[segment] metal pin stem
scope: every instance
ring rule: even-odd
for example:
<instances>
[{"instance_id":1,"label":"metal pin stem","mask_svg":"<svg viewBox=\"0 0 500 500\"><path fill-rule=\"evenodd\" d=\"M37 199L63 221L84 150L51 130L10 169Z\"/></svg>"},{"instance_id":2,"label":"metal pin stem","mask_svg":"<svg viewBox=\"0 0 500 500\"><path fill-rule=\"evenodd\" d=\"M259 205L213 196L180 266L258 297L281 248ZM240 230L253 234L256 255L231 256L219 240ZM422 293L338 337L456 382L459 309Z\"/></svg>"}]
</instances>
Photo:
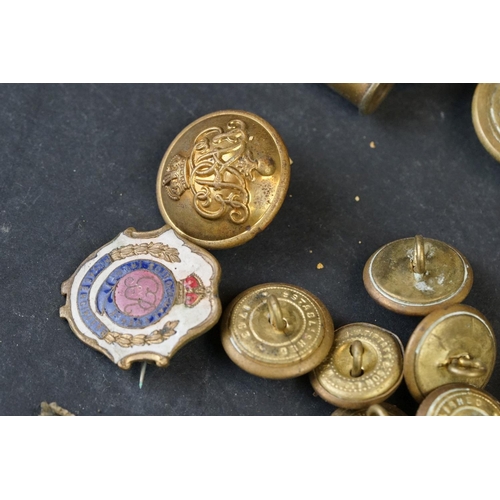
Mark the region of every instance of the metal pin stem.
<instances>
[{"instance_id":1,"label":"metal pin stem","mask_svg":"<svg viewBox=\"0 0 500 500\"><path fill-rule=\"evenodd\" d=\"M424 238L420 235L415 236L415 241L412 261L411 262L413 273L423 275L425 272L426 261L425 254Z\"/></svg>"},{"instance_id":2,"label":"metal pin stem","mask_svg":"<svg viewBox=\"0 0 500 500\"><path fill-rule=\"evenodd\" d=\"M139 384L139 388L142 389L144 381L147 366L147 362L143 362L141 368Z\"/></svg>"}]
</instances>

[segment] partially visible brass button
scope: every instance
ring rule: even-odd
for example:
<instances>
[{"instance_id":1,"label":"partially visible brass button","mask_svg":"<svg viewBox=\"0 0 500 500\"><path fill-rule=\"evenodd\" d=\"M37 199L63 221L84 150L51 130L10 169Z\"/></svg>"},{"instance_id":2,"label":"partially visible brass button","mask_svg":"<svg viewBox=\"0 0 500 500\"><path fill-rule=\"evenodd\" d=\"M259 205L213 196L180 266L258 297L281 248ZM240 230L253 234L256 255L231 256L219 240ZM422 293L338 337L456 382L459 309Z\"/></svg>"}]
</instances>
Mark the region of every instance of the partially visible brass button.
<instances>
[{"instance_id":1,"label":"partially visible brass button","mask_svg":"<svg viewBox=\"0 0 500 500\"><path fill-rule=\"evenodd\" d=\"M284 142L274 128L259 116L243 111L228 110L215 112L200 118L189 125L175 138L162 159L157 178L157 199L162 216L179 234L203 247L212 248L229 248L245 243L269 225L283 203L290 181L290 160Z\"/></svg>"},{"instance_id":2,"label":"partially visible brass button","mask_svg":"<svg viewBox=\"0 0 500 500\"><path fill-rule=\"evenodd\" d=\"M222 344L227 354L236 364L249 373L266 378L279 379L291 378L307 373L320 364L330 350L333 342L334 328L332 319L325 306L311 293L297 286L280 283L270 283L256 286L247 290L235 298L224 312L222 323Z\"/></svg>"},{"instance_id":3,"label":"partially visible brass button","mask_svg":"<svg viewBox=\"0 0 500 500\"><path fill-rule=\"evenodd\" d=\"M469 263L463 254L446 243L432 239L425 239L418 234L415 238L406 238L392 242L382 247L372 255L365 265L363 276L364 285L371 297L384 307L398 313L410 315L425 315L436 309L448 305L462 302L470 291L473 281L473 273Z\"/></svg>"},{"instance_id":4,"label":"partially visible brass button","mask_svg":"<svg viewBox=\"0 0 500 500\"><path fill-rule=\"evenodd\" d=\"M362 114L370 114L374 112L385 98L394 85L395 84L381 83L329 83L328 85L353 104L356 105Z\"/></svg>"},{"instance_id":5,"label":"partially visible brass button","mask_svg":"<svg viewBox=\"0 0 500 500\"><path fill-rule=\"evenodd\" d=\"M354 410L340 408L333 412L331 416L408 416L396 406L389 404L384 402L384 403L375 404L365 408Z\"/></svg>"},{"instance_id":6,"label":"partially visible brass button","mask_svg":"<svg viewBox=\"0 0 500 500\"><path fill-rule=\"evenodd\" d=\"M386 330L374 325L363 323L355 323L336 329L333 346L325 360L310 375L312 385L317 394L321 396L324 400L342 408L355 409L365 408L370 405L382 402L386 399L397 389L403 378L403 347L398 337Z\"/></svg>"},{"instance_id":7,"label":"partially visible brass button","mask_svg":"<svg viewBox=\"0 0 500 500\"><path fill-rule=\"evenodd\" d=\"M476 133L482 144L485 148L496 160L500 162L500 83L491 83L487 84L483 83L476 87L472 104L472 114L473 122Z\"/></svg>"},{"instance_id":8,"label":"partially visible brass button","mask_svg":"<svg viewBox=\"0 0 500 500\"><path fill-rule=\"evenodd\" d=\"M465 384L448 384L432 391L424 400L421 404L417 412L416 416L500 416L500 403L487 392Z\"/></svg>"},{"instance_id":9,"label":"partially visible brass button","mask_svg":"<svg viewBox=\"0 0 500 500\"><path fill-rule=\"evenodd\" d=\"M465 383L482 389L490 378L494 368L496 356L496 345L494 333L488 320L477 310L465 305L454 305L433 312L421 321L409 339L405 352L404 373L405 381L412 396L419 402L434 389L450 383Z\"/></svg>"}]
</instances>

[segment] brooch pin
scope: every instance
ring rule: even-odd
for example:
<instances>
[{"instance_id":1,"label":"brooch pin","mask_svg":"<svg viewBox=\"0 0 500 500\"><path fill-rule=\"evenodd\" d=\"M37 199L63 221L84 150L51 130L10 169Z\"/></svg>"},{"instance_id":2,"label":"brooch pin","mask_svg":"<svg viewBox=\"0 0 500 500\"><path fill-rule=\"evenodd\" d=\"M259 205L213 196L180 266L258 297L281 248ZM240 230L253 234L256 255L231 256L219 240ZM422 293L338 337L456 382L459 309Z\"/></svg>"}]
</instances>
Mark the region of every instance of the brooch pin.
<instances>
[{"instance_id":1,"label":"brooch pin","mask_svg":"<svg viewBox=\"0 0 500 500\"><path fill-rule=\"evenodd\" d=\"M176 351L188 342L209 330L220 319L221 307L218 295L218 285L220 278L220 268L216 259L206 251L180 237L167 225L158 230L150 232L138 232L130 227L85 260L69 280L62 284L62 294L67 296L66 303L60 310L60 316L66 318L77 337L88 345L101 352L123 369L129 369L134 361L153 362L164 368Z\"/></svg>"}]
</instances>

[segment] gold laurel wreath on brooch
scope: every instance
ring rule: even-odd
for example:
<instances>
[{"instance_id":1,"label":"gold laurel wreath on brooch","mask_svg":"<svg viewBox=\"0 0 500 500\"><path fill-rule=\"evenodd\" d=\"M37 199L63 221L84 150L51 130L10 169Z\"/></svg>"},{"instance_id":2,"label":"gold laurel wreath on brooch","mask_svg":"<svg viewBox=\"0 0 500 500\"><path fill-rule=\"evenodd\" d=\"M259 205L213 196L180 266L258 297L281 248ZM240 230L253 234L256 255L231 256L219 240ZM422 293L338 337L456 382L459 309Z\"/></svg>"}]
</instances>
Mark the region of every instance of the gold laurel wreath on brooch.
<instances>
[{"instance_id":1,"label":"gold laurel wreath on brooch","mask_svg":"<svg viewBox=\"0 0 500 500\"><path fill-rule=\"evenodd\" d=\"M144 334L135 335L129 334L122 334L114 332L107 332L103 338L108 344L116 343L122 347L126 348L149 345L155 344L159 344L171 337L176 333L175 327L178 325L179 321L167 322L163 328L155 331L148 335Z\"/></svg>"},{"instance_id":2,"label":"gold laurel wreath on brooch","mask_svg":"<svg viewBox=\"0 0 500 500\"><path fill-rule=\"evenodd\" d=\"M148 254L152 256L166 261L171 263L174 262L181 262L178 250L161 243L155 243L152 242L148 243L144 243L135 245L131 244L126 246L120 247L114 250L109 254L113 262L132 256L146 255Z\"/></svg>"},{"instance_id":3,"label":"gold laurel wreath on brooch","mask_svg":"<svg viewBox=\"0 0 500 500\"><path fill-rule=\"evenodd\" d=\"M140 334L136 335L128 334L122 334L115 332L108 332L104 335L103 339L109 344L117 343L121 347L128 348L148 345L159 344L171 337L176 333L175 327L178 325L179 321L166 322L162 329L153 331L151 334ZM170 262L181 262L178 250L161 243L155 243L151 242L134 245L132 244L117 248L110 253L110 257L113 262L132 256L149 255Z\"/></svg>"}]
</instances>

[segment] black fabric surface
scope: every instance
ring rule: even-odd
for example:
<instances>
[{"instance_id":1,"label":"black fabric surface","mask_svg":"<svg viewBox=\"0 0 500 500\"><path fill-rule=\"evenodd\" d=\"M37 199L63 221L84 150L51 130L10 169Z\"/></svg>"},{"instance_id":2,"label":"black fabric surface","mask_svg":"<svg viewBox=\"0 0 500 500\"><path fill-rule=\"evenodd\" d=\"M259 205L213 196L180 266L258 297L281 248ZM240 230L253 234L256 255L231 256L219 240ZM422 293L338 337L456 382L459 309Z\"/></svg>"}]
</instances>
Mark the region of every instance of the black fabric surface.
<instances>
[{"instance_id":1,"label":"black fabric surface","mask_svg":"<svg viewBox=\"0 0 500 500\"><path fill-rule=\"evenodd\" d=\"M53 401L80 415L329 415L335 408L314 395L308 377L279 381L260 379L241 370L223 352L217 327L179 350L166 370L149 366L142 391L138 386L140 364L125 372L76 337L58 311L65 301L59 287L86 257L130 225L143 232L163 226L155 195L156 174L161 158L176 134L194 119L218 109L242 109L256 113L270 122L282 135L293 161L289 194L274 221L263 233L241 247L213 252L223 269L220 293L223 306L244 289L265 282L289 282L310 290L326 304L337 327L354 322L372 322L398 334L404 345L420 320L395 314L380 307L367 295L362 282L363 265L374 251L390 241L419 234L447 242L463 252L473 267L476 281L465 303L479 309L500 333L499 289L500 285L498 216L500 205L500 167L480 145L473 128L470 111L474 85L396 85L374 116L360 116L356 108L322 84L292 85L0 85L0 299L2 318L0 325L0 415L35 415L42 400ZM412 415L418 407L403 384L389 401ZM486 389L500 398L500 370L496 369Z\"/></svg>"}]
</instances>

